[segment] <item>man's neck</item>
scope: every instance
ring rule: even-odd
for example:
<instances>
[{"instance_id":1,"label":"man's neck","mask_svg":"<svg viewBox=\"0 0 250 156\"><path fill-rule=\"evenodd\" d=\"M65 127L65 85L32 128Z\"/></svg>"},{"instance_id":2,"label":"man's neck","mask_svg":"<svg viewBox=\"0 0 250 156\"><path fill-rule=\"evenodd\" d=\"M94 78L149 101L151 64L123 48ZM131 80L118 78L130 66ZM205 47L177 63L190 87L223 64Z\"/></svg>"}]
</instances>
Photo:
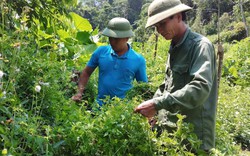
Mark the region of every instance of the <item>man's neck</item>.
<instances>
[{"instance_id":1,"label":"man's neck","mask_svg":"<svg viewBox=\"0 0 250 156\"><path fill-rule=\"evenodd\" d=\"M187 29L187 27L185 23L183 23L183 26L182 24L179 30L179 32L172 40L172 46L174 46L181 42L184 36Z\"/></svg>"},{"instance_id":2,"label":"man's neck","mask_svg":"<svg viewBox=\"0 0 250 156\"><path fill-rule=\"evenodd\" d=\"M128 51L129 48L127 44L125 45L124 46L120 51L116 51L116 53L119 57L120 56L124 54Z\"/></svg>"}]
</instances>

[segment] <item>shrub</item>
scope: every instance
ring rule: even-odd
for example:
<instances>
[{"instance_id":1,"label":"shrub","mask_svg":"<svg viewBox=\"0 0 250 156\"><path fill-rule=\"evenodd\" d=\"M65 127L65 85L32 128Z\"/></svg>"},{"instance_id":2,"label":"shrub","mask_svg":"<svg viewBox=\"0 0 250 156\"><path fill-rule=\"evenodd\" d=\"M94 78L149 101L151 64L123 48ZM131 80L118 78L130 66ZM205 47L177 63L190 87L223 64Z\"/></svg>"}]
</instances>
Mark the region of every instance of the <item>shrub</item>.
<instances>
[{"instance_id":1,"label":"shrub","mask_svg":"<svg viewBox=\"0 0 250 156\"><path fill-rule=\"evenodd\" d=\"M218 105L217 120L217 142L216 144L218 149L223 152L227 153L227 155L237 155L236 150L238 146L231 146L235 144L240 144L242 149L249 149L250 145L250 124L249 120L250 116L249 112L250 108L249 104L250 88L245 88L243 89L239 86L230 87L222 80L219 95Z\"/></svg>"},{"instance_id":2,"label":"shrub","mask_svg":"<svg viewBox=\"0 0 250 156\"><path fill-rule=\"evenodd\" d=\"M225 77L230 85L239 85L243 87L245 87L249 86L250 82L250 68L249 64L250 60L249 58L250 54L249 48L250 50L250 43L249 45L250 39L250 38L246 38L246 39L239 41L241 42L236 42L233 44L231 46L226 53L225 59L223 67L223 72L222 76Z\"/></svg>"},{"instance_id":3,"label":"shrub","mask_svg":"<svg viewBox=\"0 0 250 156\"><path fill-rule=\"evenodd\" d=\"M245 26L243 22L238 22L240 23L233 23L227 27L227 30L224 30L221 34L222 37L225 42L231 42L235 40L237 41L241 41L240 40L245 38L246 37L246 33Z\"/></svg>"}]
</instances>

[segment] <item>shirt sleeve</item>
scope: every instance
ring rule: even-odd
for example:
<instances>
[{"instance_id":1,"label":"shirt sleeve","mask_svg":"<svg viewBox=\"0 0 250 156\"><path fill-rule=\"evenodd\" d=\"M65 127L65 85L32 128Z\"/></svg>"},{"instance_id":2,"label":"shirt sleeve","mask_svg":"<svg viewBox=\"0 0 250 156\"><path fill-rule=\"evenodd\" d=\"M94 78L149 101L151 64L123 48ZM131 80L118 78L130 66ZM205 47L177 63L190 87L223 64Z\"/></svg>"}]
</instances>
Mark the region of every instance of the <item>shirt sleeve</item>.
<instances>
[{"instance_id":1,"label":"shirt sleeve","mask_svg":"<svg viewBox=\"0 0 250 156\"><path fill-rule=\"evenodd\" d=\"M139 68L135 75L136 81L141 82L148 82L148 80L146 72L146 62L144 58L144 57L141 56Z\"/></svg>"},{"instance_id":2,"label":"shirt sleeve","mask_svg":"<svg viewBox=\"0 0 250 156\"><path fill-rule=\"evenodd\" d=\"M158 110L162 109L171 110L175 107L178 107L188 109L192 109L204 103L205 101L208 97L211 90L214 79L216 79L216 61L215 57L214 48L212 44L208 42L204 42L197 45L194 49L194 55L192 58L190 68L190 73L191 80L182 88L172 93L165 91L161 96L153 98L153 99L156 104L156 109Z\"/></svg>"},{"instance_id":3,"label":"shirt sleeve","mask_svg":"<svg viewBox=\"0 0 250 156\"><path fill-rule=\"evenodd\" d=\"M95 50L93 54L92 54L90 59L87 64L87 66L91 67L92 68L96 68L99 64L99 58L100 52L102 47L99 47L99 48Z\"/></svg>"}]
</instances>

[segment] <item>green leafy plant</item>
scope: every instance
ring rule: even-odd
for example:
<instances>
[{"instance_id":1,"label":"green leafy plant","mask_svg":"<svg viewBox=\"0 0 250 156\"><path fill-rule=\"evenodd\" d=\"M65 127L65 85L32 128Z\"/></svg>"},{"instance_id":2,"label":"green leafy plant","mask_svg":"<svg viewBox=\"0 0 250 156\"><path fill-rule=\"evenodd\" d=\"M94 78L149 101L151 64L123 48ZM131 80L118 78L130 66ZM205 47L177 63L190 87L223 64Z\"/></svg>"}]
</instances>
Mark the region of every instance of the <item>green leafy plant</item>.
<instances>
[{"instance_id":1,"label":"green leafy plant","mask_svg":"<svg viewBox=\"0 0 250 156\"><path fill-rule=\"evenodd\" d=\"M248 38L245 39L239 42L235 42L228 50L227 53L228 53L226 57L225 58L223 69L223 75L221 75L227 79L229 84L234 85L239 85L243 87L248 87L249 85L250 79L250 66L249 68L250 59L249 61L250 51L249 52L250 45L249 43L250 39Z\"/></svg>"}]
</instances>

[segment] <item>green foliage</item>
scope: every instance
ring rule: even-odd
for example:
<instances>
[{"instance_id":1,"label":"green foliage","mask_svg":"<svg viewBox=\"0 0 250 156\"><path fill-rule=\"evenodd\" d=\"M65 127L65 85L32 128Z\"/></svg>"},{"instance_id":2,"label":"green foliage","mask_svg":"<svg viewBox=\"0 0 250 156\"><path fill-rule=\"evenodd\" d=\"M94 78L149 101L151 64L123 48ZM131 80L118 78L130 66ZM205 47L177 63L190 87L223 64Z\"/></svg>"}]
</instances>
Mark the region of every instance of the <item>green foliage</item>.
<instances>
[{"instance_id":1,"label":"green foliage","mask_svg":"<svg viewBox=\"0 0 250 156\"><path fill-rule=\"evenodd\" d=\"M85 127L85 129L81 131L80 140L83 140L79 147L77 155L116 155L133 154L137 153L141 155L152 155L153 142L150 138L150 134L149 130L149 126L145 120L136 115L133 114L133 107L132 103L136 103L136 100L126 101L121 101L118 99L114 99L113 101L105 105L100 112L96 112L96 116L94 117L92 122L93 124L92 126L88 126L80 125L80 127Z\"/></svg>"},{"instance_id":2,"label":"green foliage","mask_svg":"<svg viewBox=\"0 0 250 156\"><path fill-rule=\"evenodd\" d=\"M178 119L177 123L172 123L175 125L175 129L172 133L168 133L165 129L163 125L167 123L160 123L162 122L157 123L157 130L158 134L160 130L161 135L157 134L159 136L161 136L157 138L157 147L158 151L156 155L194 155L193 151L199 155L201 155L205 154L204 151L198 149L200 148L201 142L193 132L193 126L190 124L184 122L183 119L186 117L179 114L176 115Z\"/></svg>"},{"instance_id":3,"label":"green foliage","mask_svg":"<svg viewBox=\"0 0 250 156\"><path fill-rule=\"evenodd\" d=\"M139 97L145 100L151 99L153 97L154 93L155 92L157 88L147 83L140 83L134 82L133 87L134 88L127 92L126 98L127 97L129 99L131 99L135 97Z\"/></svg>"},{"instance_id":4,"label":"green foliage","mask_svg":"<svg viewBox=\"0 0 250 156\"><path fill-rule=\"evenodd\" d=\"M1 68L5 74L4 78L1 83L1 93L5 91L5 95L1 96L0 103L1 103L0 110L2 124L0 126L2 130L1 137L3 140L1 146L9 147L12 154L18 154L22 155L26 153L44 153L50 150L45 148L49 143L47 138L46 127L52 125L57 115L57 111L62 107L58 103L62 104L66 103L68 98L64 93L70 89L67 86L69 80L70 72L63 68L66 66L65 62L57 62L56 57L51 57L52 55L44 53L43 51L34 52L35 47L28 45L22 44L17 47L13 47L9 43L2 49L6 52L2 54L3 59L1 62ZM39 85L40 89L36 89ZM7 40L11 42L13 40Z\"/></svg>"},{"instance_id":5,"label":"green foliage","mask_svg":"<svg viewBox=\"0 0 250 156\"><path fill-rule=\"evenodd\" d=\"M247 13L249 13L250 9L249 10L250 6L250 1L248 0L235 0L236 3L235 4L233 7L233 11L234 17L237 21L242 21L242 13L240 7L240 1L242 5L242 7L244 14ZM246 17L248 16L246 15L245 15Z\"/></svg>"},{"instance_id":6,"label":"green foliage","mask_svg":"<svg viewBox=\"0 0 250 156\"><path fill-rule=\"evenodd\" d=\"M130 0L111 0L113 1L104 0L106 1L100 0L96 1L91 1L83 3L79 3L78 7L75 11L80 13L81 12L83 17L87 18L93 26L94 28L98 28L97 27L101 30L103 30L106 26L109 20L115 17L123 17L128 19L133 26L135 20L137 20L141 10L142 4L142 0L136 0L138 1Z\"/></svg>"},{"instance_id":7,"label":"green foliage","mask_svg":"<svg viewBox=\"0 0 250 156\"><path fill-rule=\"evenodd\" d=\"M205 24L206 35L209 35L216 34L218 30L217 29L217 24L218 18L216 13L214 13L211 18L213 19L206 25ZM224 24L222 21L223 25L224 25Z\"/></svg>"},{"instance_id":8,"label":"green foliage","mask_svg":"<svg viewBox=\"0 0 250 156\"><path fill-rule=\"evenodd\" d=\"M179 115L178 128L176 132L172 133L164 132L160 138L156 138L156 134L150 130L150 127L147 121L139 115L133 113L133 109L141 100L135 97L136 98L122 100L115 98L110 101L99 110L95 111L93 117L90 112L86 112L81 115L77 116L77 121L71 123L73 125L64 125L63 129L68 131L68 132L64 139L66 141L61 145L63 150L56 154L79 155L150 155L162 155L166 154L173 155L192 155L192 153L185 148L182 144L183 139L191 139L195 143L198 139L190 136L190 129L182 124L183 116ZM72 116L70 112L68 118L76 120L75 113Z\"/></svg>"},{"instance_id":9,"label":"green foliage","mask_svg":"<svg viewBox=\"0 0 250 156\"><path fill-rule=\"evenodd\" d=\"M53 138L56 133L51 132L51 127L63 124L62 117L67 118L67 114L62 105L69 105L71 97L76 86L70 82L72 71L79 63L86 62L88 56L71 58L76 53L90 53L91 49L96 46L92 41L87 40L87 42L75 39L75 35L80 31L86 31L85 36L90 37L90 30L91 26L88 21L72 13L71 12L73 23L67 27L67 23L71 23L70 19L65 16L60 16L62 24L55 26L52 20L50 26L47 25L47 30L39 20L33 19L36 24L28 28L26 21L27 14L25 12L20 19L15 19L17 24L14 31L7 29L2 30L3 34L0 39L0 48L1 54L0 65L0 69L3 74L0 79L0 114L1 148L5 147L9 149L9 153L17 155L30 155L34 154L45 155L52 155L54 148L58 148L63 141L54 142ZM74 23L79 23L84 26L71 27ZM93 95L90 90L87 95ZM90 27L85 27L87 23ZM81 45L83 43L89 46Z\"/></svg>"},{"instance_id":10,"label":"green foliage","mask_svg":"<svg viewBox=\"0 0 250 156\"><path fill-rule=\"evenodd\" d=\"M133 49L135 49L135 50L143 55L147 61L147 71L148 79L149 83L153 82L154 86L157 87L163 82L165 75L165 64L167 59L169 46L170 46L170 41L166 41L162 36L159 36L158 41L157 43L155 42L156 38L156 34L154 34L149 37L148 42L144 43L133 42ZM155 50L155 49L156 43L157 45L157 50Z\"/></svg>"},{"instance_id":11,"label":"green foliage","mask_svg":"<svg viewBox=\"0 0 250 156\"><path fill-rule=\"evenodd\" d=\"M249 67L250 62L249 58L250 54L249 48L250 50L250 43L249 45L250 38L246 38L246 39L239 41L241 42L236 42L229 48L227 52L227 56L225 58L223 69L223 75L221 76L225 77L230 85L239 85L243 87L247 87L250 85L249 81L250 83L250 65Z\"/></svg>"},{"instance_id":12,"label":"green foliage","mask_svg":"<svg viewBox=\"0 0 250 156\"><path fill-rule=\"evenodd\" d=\"M76 83L70 81L74 75L71 70L81 70L88 60L92 52L100 43L94 43L92 37L98 33L97 29L93 30L88 21L73 13L66 16L56 12L54 6L46 10L36 9L41 11L41 18L35 17L29 18L27 12L22 12L20 18L14 19L15 9L10 7L10 21L4 12L1 17L2 23L0 41L0 132L0 149L7 149L8 154L13 155L151 155L195 155L191 149L198 151L198 155L205 155L203 151L199 151L200 140L193 134L193 128L190 124L183 122L184 116L177 114L179 120L175 123L176 129L172 134L164 130L160 136L152 129L145 118L138 114L133 113L133 109L144 100L150 99L159 85L164 80L165 72L165 65L169 43L160 36L157 45L159 50L155 51L155 34L151 35L145 44L132 42L133 48L143 55L147 61L147 71L149 78L149 83L134 83L135 87L127 93L127 99L107 99L107 104L100 109L94 101L97 89L97 73L93 74L82 102L76 103L71 100L71 96L75 93ZM216 149L213 149L211 155L239 155L240 146L245 149L249 149L249 106L248 102L249 92L249 59L249 40L246 39L232 46L228 45L226 56L228 61L237 58L236 63L230 66L225 63L225 68L229 69L234 66L238 70L236 79L226 79L235 84L234 88L227 86L223 83L219 99L217 128ZM224 76L228 78L235 73L224 70ZM54 12L48 16L47 20L43 20L46 12ZM50 7L53 2L47 0L48 4L42 4ZM1 9L8 4L1 1ZM7 20L15 26L10 29ZM29 26L28 22L35 23ZM245 87L240 88L238 84ZM53 14L54 19L50 18ZM28 3L24 1L19 3Z\"/></svg>"},{"instance_id":13,"label":"green foliage","mask_svg":"<svg viewBox=\"0 0 250 156\"><path fill-rule=\"evenodd\" d=\"M192 29L196 32L201 34L205 34L204 29L202 29L202 21L201 23L202 19L202 9L203 8L199 7L197 11L195 17L196 15L196 17L192 25ZM198 5L200 6L202 4L205 4L201 1L199 1Z\"/></svg>"},{"instance_id":14,"label":"green foliage","mask_svg":"<svg viewBox=\"0 0 250 156\"><path fill-rule=\"evenodd\" d=\"M217 120L216 131L217 129L217 148L221 149L221 152L227 155L237 155L235 148L240 148L232 145L237 143L244 149L249 149L250 145L250 131L249 127L250 123L248 119L250 118L249 109L250 109L249 100L250 93L249 88L250 87L243 89L239 86L230 87L223 81L222 81L220 90L219 95L218 105Z\"/></svg>"},{"instance_id":15,"label":"green foliage","mask_svg":"<svg viewBox=\"0 0 250 156\"><path fill-rule=\"evenodd\" d=\"M34 23L34 20L38 19L43 26L46 27L53 23L53 22L58 20L57 17L58 14L65 14L67 10L71 7L76 5L77 1L75 0L62 0L64 1L58 0L52 0L54 1L48 0L34 0L30 1L16 0L15 1L9 0L4 0L0 2L2 11L2 8L5 8L6 12L1 12L1 16L0 17L1 21L6 21L2 23L7 29L14 29L16 22L15 22L17 18L21 17L22 19L26 14L26 19L27 27L31 27Z\"/></svg>"},{"instance_id":16,"label":"green foliage","mask_svg":"<svg viewBox=\"0 0 250 156\"><path fill-rule=\"evenodd\" d=\"M246 37L246 33L245 26L243 22L238 22L240 23L233 23L228 26L226 30L225 30L221 33L222 39L226 42L231 42L235 40L237 41L241 41L240 40L245 38Z\"/></svg>"},{"instance_id":17,"label":"green foliage","mask_svg":"<svg viewBox=\"0 0 250 156\"><path fill-rule=\"evenodd\" d=\"M145 43L148 39L154 30L149 28L145 28L147 18L143 18L147 16L147 10L150 3L148 3L150 2L146 3L142 6L141 11L139 17L140 17L139 19L135 21L134 26L137 28L134 30L135 34L134 41L139 42Z\"/></svg>"},{"instance_id":18,"label":"green foliage","mask_svg":"<svg viewBox=\"0 0 250 156\"><path fill-rule=\"evenodd\" d=\"M220 20L220 30L222 31L228 27L232 21L232 20L228 13L226 13L222 14L222 15L219 20Z\"/></svg>"}]
</instances>

